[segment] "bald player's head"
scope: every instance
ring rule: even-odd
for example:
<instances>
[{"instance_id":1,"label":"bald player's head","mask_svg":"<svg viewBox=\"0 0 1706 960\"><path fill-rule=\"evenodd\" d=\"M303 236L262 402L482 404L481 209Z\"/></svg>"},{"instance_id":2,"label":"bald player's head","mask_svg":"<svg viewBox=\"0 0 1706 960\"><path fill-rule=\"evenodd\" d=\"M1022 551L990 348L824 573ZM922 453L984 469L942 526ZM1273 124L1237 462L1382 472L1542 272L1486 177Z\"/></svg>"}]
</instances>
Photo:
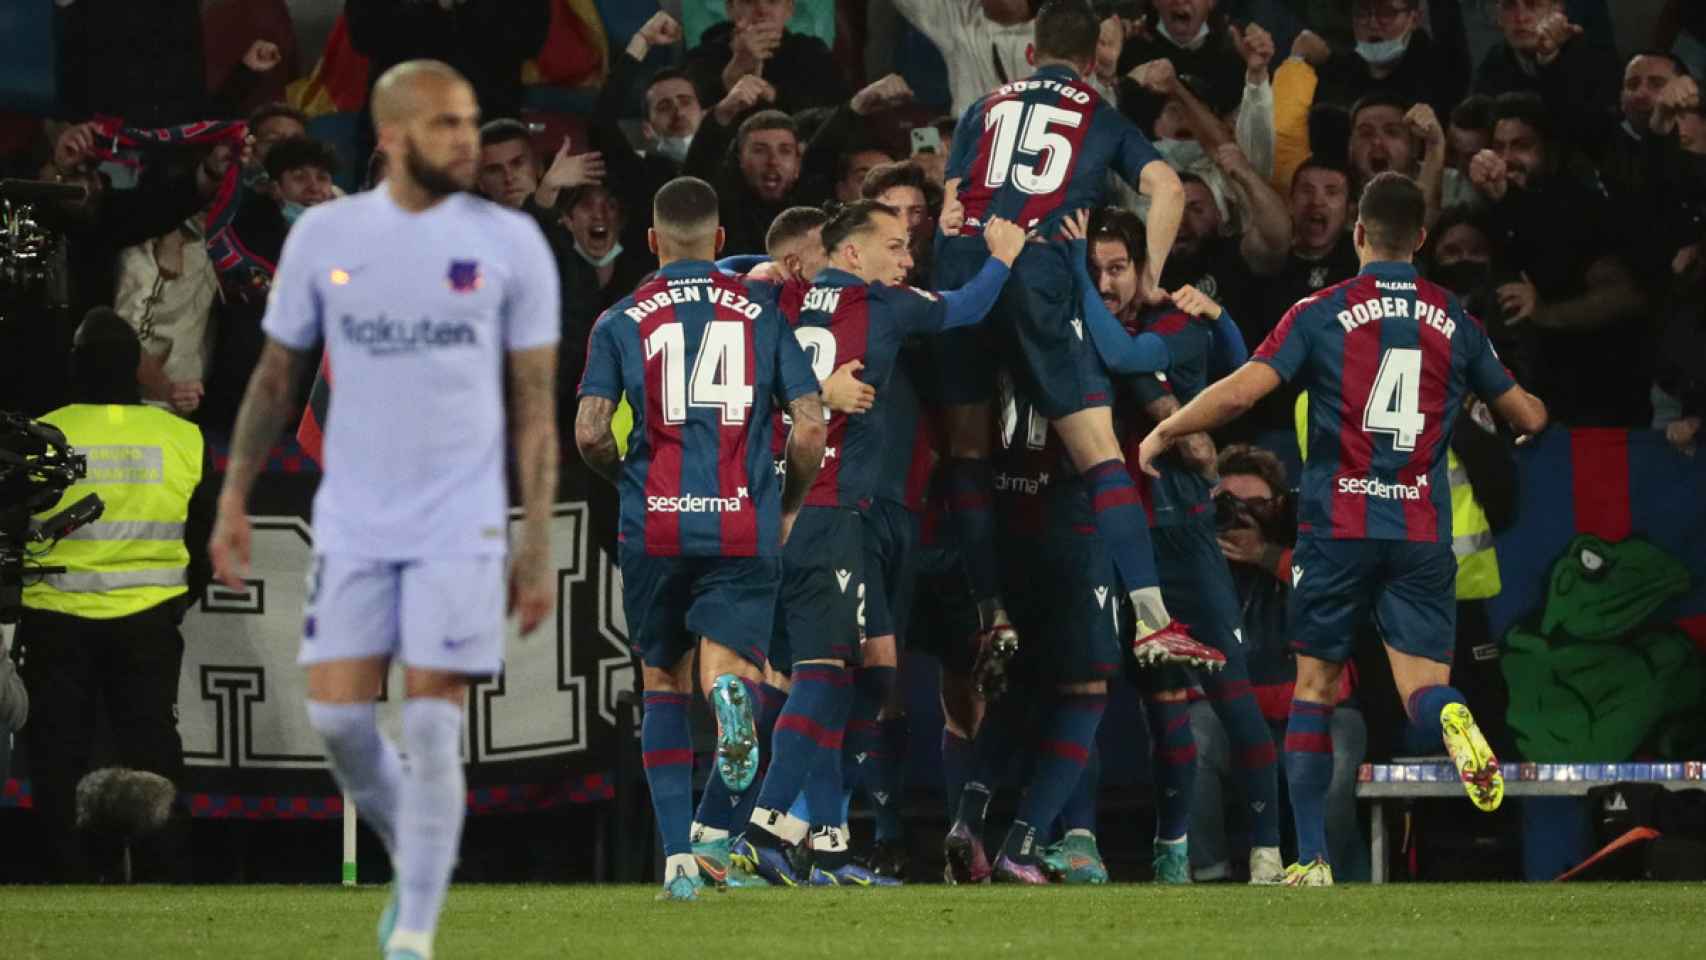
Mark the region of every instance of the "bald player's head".
<instances>
[{"instance_id":1,"label":"bald player's head","mask_svg":"<svg viewBox=\"0 0 1706 960\"><path fill-rule=\"evenodd\" d=\"M401 160L391 168L392 176L406 187L418 187L431 198L468 190L474 186L479 150L479 109L472 87L456 69L438 60L406 60L384 72L373 88L371 107L379 147L387 156Z\"/></svg>"},{"instance_id":2,"label":"bald player's head","mask_svg":"<svg viewBox=\"0 0 1706 960\"><path fill-rule=\"evenodd\" d=\"M724 232L719 222L718 196L707 182L694 177L679 177L670 181L659 190L654 199L654 224L649 233L649 246L660 257L660 265L676 260L694 259L709 260L715 256L723 244Z\"/></svg>"}]
</instances>

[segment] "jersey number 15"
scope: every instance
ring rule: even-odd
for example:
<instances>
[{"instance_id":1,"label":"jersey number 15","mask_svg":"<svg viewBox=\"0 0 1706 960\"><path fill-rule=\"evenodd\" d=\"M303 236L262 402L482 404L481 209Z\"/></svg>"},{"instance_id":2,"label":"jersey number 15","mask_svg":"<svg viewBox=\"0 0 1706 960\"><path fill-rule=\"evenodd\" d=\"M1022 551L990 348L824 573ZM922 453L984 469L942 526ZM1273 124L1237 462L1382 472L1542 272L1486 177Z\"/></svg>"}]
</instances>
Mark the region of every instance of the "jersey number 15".
<instances>
[{"instance_id":1,"label":"jersey number 15","mask_svg":"<svg viewBox=\"0 0 1706 960\"><path fill-rule=\"evenodd\" d=\"M746 325L736 321L721 320L707 323L689 377L684 369L686 350L684 326L679 322L666 323L655 329L645 340L646 362L662 354L662 399L663 421L668 424L680 424L686 421L689 406L718 409L722 424L744 424L753 403L754 391L746 366Z\"/></svg>"},{"instance_id":2,"label":"jersey number 15","mask_svg":"<svg viewBox=\"0 0 1706 960\"><path fill-rule=\"evenodd\" d=\"M1022 192L1035 195L1052 194L1062 187L1073 161L1073 145L1070 139L1053 128L1077 128L1085 122L1085 116L1077 112L1045 104L1028 104L1012 100L999 103L988 110L985 117L986 130L994 127L994 141L985 178L986 187L998 189L1011 177L1015 186ZM1043 156L1041 165L1015 162L1015 150Z\"/></svg>"}]
</instances>

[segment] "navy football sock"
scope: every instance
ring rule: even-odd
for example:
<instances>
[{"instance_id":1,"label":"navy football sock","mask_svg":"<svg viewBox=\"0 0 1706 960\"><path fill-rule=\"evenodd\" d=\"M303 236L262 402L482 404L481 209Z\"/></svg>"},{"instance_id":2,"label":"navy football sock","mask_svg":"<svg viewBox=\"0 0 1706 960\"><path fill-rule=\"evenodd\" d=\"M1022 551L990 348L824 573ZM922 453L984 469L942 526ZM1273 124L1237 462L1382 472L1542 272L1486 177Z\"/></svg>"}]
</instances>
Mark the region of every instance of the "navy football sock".
<instances>
[{"instance_id":1,"label":"navy football sock","mask_svg":"<svg viewBox=\"0 0 1706 960\"><path fill-rule=\"evenodd\" d=\"M847 786L861 788L871 803L876 822L878 840L898 835L898 814L899 796L893 781L895 765L883 727L877 718L895 683L895 668L887 666L859 667L855 673L855 698L848 726L847 748L842 755Z\"/></svg>"},{"instance_id":2,"label":"navy football sock","mask_svg":"<svg viewBox=\"0 0 1706 960\"><path fill-rule=\"evenodd\" d=\"M1161 701L1150 697L1145 706L1152 736L1155 740L1156 840L1177 840L1187 835L1196 764L1196 747L1189 724L1188 705L1185 701Z\"/></svg>"},{"instance_id":3,"label":"navy football sock","mask_svg":"<svg viewBox=\"0 0 1706 960\"><path fill-rule=\"evenodd\" d=\"M944 725L941 737L941 763L944 780L945 808L951 820L956 813L965 782L969 778L972 761L973 745L971 741L961 737Z\"/></svg>"},{"instance_id":4,"label":"navy football sock","mask_svg":"<svg viewBox=\"0 0 1706 960\"><path fill-rule=\"evenodd\" d=\"M1035 752L1036 766L1018 812L1019 819L1029 825L1047 825L1053 822L1082 778L1107 701L1107 694L1061 694L1053 701Z\"/></svg>"},{"instance_id":5,"label":"navy football sock","mask_svg":"<svg viewBox=\"0 0 1706 960\"><path fill-rule=\"evenodd\" d=\"M1101 764L1099 747L1093 741L1085 767L1062 809L1059 818L1061 835L1074 830L1084 830L1093 834L1096 830L1096 812L1100 781Z\"/></svg>"},{"instance_id":6,"label":"navy football sock","mask_svg":"<svg viewBox=\"0 0 1706 960\"><path fill-rule=\"evenodd\" d=\"M692 780L693 756L687 710L688 698L685 694L665 692L647 692L643 694L642 743L643 763L665 855L689 854L692 813Z\"/></svg>"},{"instance_id":7,"label":"navy football sock","mask_svg":"<svg viewBox=\"0 0 1706 960\"><path fill-rule=\"evenodd\" d=\"M964 785L956 816L975 832L981 834L990 797L1011 764L1018 739L1022 734L1023 709L1018 692L1011 693L989 705L973 744L973 760L970 774Z\"/></svg>"},{"instance_id":8,"label":"navy football sock","mask_svg":"<svg viewBox=\"0 0 1706 960\"><path fill-rule=\"evenodd\" d=\"M759 684L759 708L757 730L759 742L762 746L761 755L761 770L754 782L740 797L740 802L733 810L731 833L739 833L749 821L759 793L761 785L773 755L773 739L775 726L789 694L781 689L767 683Z\"/></svg>"},{"instance_id":9,"label":"navy football sock","mask_svg":"<svg viewBox=\"0 0 1706 960\"><path fill-rule=\"evenodd\" d=\"M1429 743L1443 740L1443 731L1439 715L1444 707L1452 703L1467 704L1461 692L1448 685L1433 685L1420 688L1413 692L1406 705L1411 720L1421 735L1427 738Z\"/></svg>"},{"instance_id":10,"label":"navy football sock","mask_svg":"<svg viewBox=\"0 0 1706 960\"><path fill-rule=\"evenodd\" d=\"M947 487L947 508L958 547L975 597L981 603L990 601L999 595L999 574L995 544L995 525L992 511L994 472L989 459L954 457L944 461L941 467Z\"/></svg>"},{"instance_id":11,"label":"navy football sock","mask_svg":"<svg viewBox=\"0 0 1706 960\"><path fill-rule=\"evenodd\" d=\"M1107 546L1115 567L1116 579L1122 595L1130 596L1138 591L1159 587L1148 523L1138 491L1124 461L1113 459L1092 466L1083 475L1089 488L1097 533Z\"/></svg>"},{"instance_id":12,"label":"navy football sock","mask_svg":"<svg viewBox=\"0 0 1706 960\"><path fill-rule=\"evenodd\" d=\"M905 832L900 809L903 792L903 775L909 724L906 714L881 720L884 755L882 762L867 770L867 781L872 798L876 801L875 839L879 841L899 840Z\"/></svg>"},{"instance_id":13,"label":"navy football sock","mask_svg":"<svg viewBox=\"0 0 1706 960\"><path fill-rule=\"evenodd\" d=\"M1280 844L1277 755L1272 734L1246 679L1219 677L1211 673L1201 678L1216 714L1227 734L1232 767L1244 790L1252 822L1251 844L1260 847L1274 847Z\"/></svg>"},{"instance_id":14,"label":"navy football sock","mask_svg":"<svg viewBox=\"0 0 1706 960\"><path fill-rule=\"evenodd\" d=\"M804 788L808 776L828 753L838 755L843 746L844 730L852 697L851 677L844 667L821 664L804 664L794 670L792 691L775 724L771 764L762 784L750 822L765 828L777 825Z\"/></svg>"},{"instance_id":15,"label":"navy football sock","mask_svg":"<svg viewBox=\"0 0 1706 960\"><path fill-rule=\"evenodd\" d=\"M1307 865L1317 858L1327 863L1329 858L1325 835L1325 805L1333 770L1331 724L1334 706L1293 699L1285 742L1285 765L1289 796L1293 810L1298 848L1298 863Z\"/></svg>"}]
</instances>

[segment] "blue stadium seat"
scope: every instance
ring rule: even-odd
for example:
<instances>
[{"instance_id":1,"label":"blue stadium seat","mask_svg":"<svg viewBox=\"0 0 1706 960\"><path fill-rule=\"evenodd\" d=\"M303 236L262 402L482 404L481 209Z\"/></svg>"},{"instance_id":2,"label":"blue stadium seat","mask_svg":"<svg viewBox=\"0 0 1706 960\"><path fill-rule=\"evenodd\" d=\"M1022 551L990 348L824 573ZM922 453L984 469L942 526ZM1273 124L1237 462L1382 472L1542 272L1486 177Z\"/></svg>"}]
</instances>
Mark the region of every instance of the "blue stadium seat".
<instances>
[{"instance_id":1,"label":"blue stadium seat","mask_svg":"<svg viewBox=\"0 0 1706 960\"><path fill-rule=\"evenodd\" d=\"M52 111L57 103L58 47L55 36L54 5L46 3L0 3L0 103L5 103L9 109L42 112Z\"/></svg>"}]
</instances>

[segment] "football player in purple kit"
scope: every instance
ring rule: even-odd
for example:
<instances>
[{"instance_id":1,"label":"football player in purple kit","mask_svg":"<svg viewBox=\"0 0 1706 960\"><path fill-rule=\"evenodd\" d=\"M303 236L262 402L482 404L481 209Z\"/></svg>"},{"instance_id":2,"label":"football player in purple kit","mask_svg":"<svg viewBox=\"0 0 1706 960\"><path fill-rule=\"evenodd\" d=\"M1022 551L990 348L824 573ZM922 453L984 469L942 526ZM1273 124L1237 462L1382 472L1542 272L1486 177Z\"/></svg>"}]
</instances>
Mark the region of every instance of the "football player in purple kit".
<instances>
[{"instance_id":1,"label":"football player in purple kit","mask_svg":"<svg viewBox=\"0 0 1706 960\"><path fill-rule=\"evenodd\" d=\"M1455 577L1446 453L1464 394L1471 390L1520 433L1529 436L1547 426L1546 407L1514 382L1493 351L1484 330L1452 293L1420 277L1411 260L1425 239L1423 192L1413 180L1389 171L1373 178L1363 191L1354 237L1363 272L1300 302L1287 313L1248 363L1159 424L1140 444L1139 462L1145 472L1158 477L1157 459L1183 437L1225 424L1287 380L1298 380L1308 391L1309 458L1304 471L1290 613L1297 656L1297 682L1285 742L1285 763L1299 846L1299 861L1287 870L1288 885L1331 885L1324 833L1324 803L1333 765L1330 725L1339 675L1358 628L1371 613L1382 632L1397 688L1413 723L1443 739L1473 803L1482 810L1496 809L1504 794L1499 765L1459 692L1448 685L1455 638Z\"/></svg>"},{"instance_id":2,"label":"football player in purple kit","mask_svg":"<svg viewBox=\"0 0 1706 960\"><path fill-rule=\"evenodd\" d=\"M841 755L853 695L850 665L858 663L861 637L860 613L864 550L861 512L872 503L883 436L879 417L834 415L830 420L826 458L799 518L800 539L783 553L784 577L777 648L788 647L794 685L774 731L774 754L745 834L732 845L731 865L785 886L802 882L870 884L877 878L851 860L843 833ZM1024 244L1024 233L1008 221L992 221L985 233L988 249L978 275L964 289L938 295L899 285L912 267L908 230L895 209L867 199L848 204L822 227L823 246L831 259L804 296L794 334L825 378L839 364L860 359L863 379L878 390L877 406L904 338L981 322L1007 279L1008 269ZM803 877L786 850L799 843L800 820L788 811L804 789L811 826L811 871Z\"/></svg>"},{"instance_id":3,"label":"football player in purple kit","mask_svg":"<svg viewBox=\"0 0 1706 960\"><path fill-rule=\"evenodd\" d=\"M781 578L780 552L823 460L825 428L819 383L777 307L750 298L747 287L711 263L723 239L716 193L703 181L683 176L662 187L654 201L655 224L649 235L661 269L634 293L607 310L592 330L575 429L577 445L589 465L621 489L620 556L629 633L644 662L643 758L666 855L664 899L693 900L702 882L691 848L692 752L687 712L695 649L718 720L718 772L733 791L745 790L757 772L758 748L754 719ZM771 459L772 399L792 414L784 482L778 488ZM628 454L620 457L610 425L617 403L624 395L635 413Z\"/></svg>"},{"instance_id":4,"label":"football player in purple kit","mask_svg":"<svg viewBox=\"0 0 1706 960\"><path fill-rule=\"evenodd\" d=\"M950 454L945 468L954 527L979 597L992 649L1009 657L1019 643L1000 602L991 503L991 410L995 379L991 339L998 343L1018 388L1054 426L1076 470L1090 484L1094 522L1114 559L1119 593L1132 601L1138 625L1139 657L1202 666L1219 661L1219 653L1194 641L1169 615L1155 579L1145 518L1112 427L1108 379L1100 359L1078 331L1073 276L1064 244L1030 244L1016 268L1023 281L1009 286L994 310L993 336L941 338L940 349ZM1181 220L1184 194L1178 177L1144 136L1085 81L1094 61L1101 22L1085 0L1051 0L1035 18L1036 74L1003 86L975 102L960 121L946 169L966 213L960 235L940 242L936 285L955 286L976 268L977 237L991 217L1007 218L1046 237L1053 236L1062 217L1076 210L1101 206L1109 170L1118 173L1150 199L1147 270L1156 290ZM1164 633L1165 644L1149 638Z\"/></svg>"}]
</instances>

